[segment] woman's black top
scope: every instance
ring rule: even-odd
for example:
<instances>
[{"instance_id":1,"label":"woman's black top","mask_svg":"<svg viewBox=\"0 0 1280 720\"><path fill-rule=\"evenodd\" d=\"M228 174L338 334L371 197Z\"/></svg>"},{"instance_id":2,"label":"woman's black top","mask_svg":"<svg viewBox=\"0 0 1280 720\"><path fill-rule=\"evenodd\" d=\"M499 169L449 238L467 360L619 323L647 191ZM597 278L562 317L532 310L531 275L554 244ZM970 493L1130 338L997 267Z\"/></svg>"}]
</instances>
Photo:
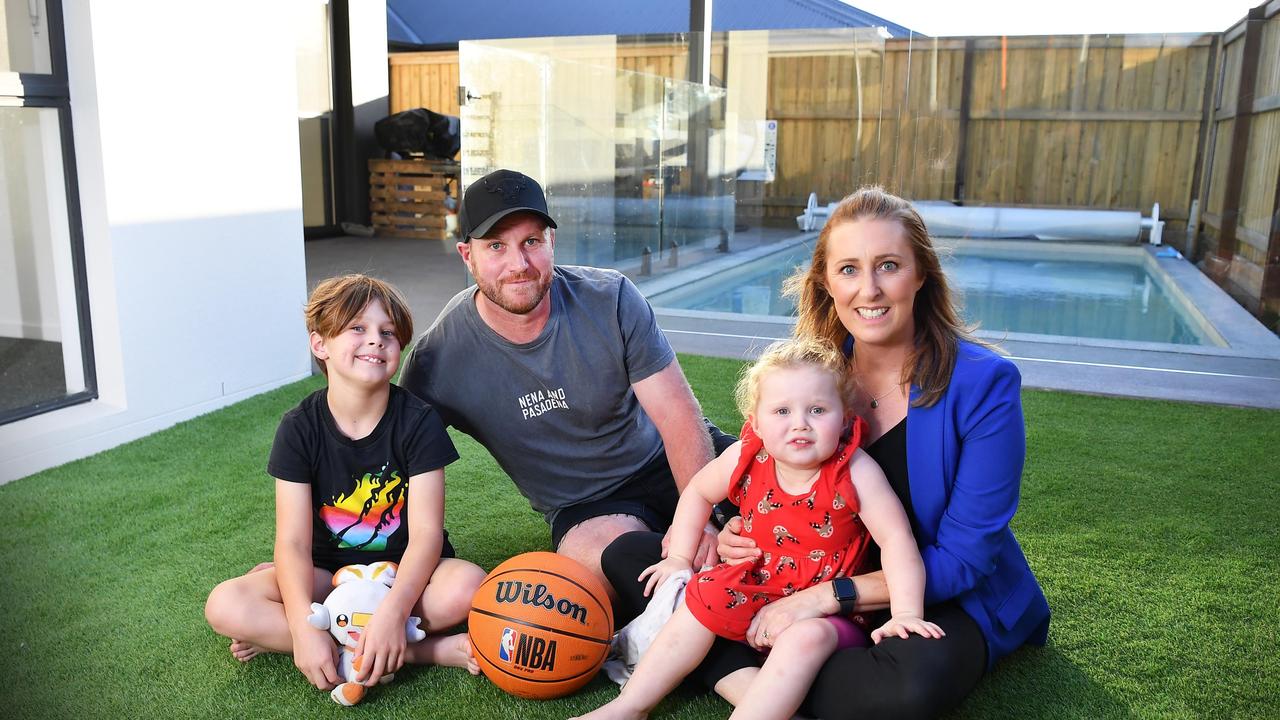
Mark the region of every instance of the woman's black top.
<instances>
[{"instance_id":1,"label":"woman's black top","mask_svg":"<svg viewBox=\"0 0 1280 720\"><path fill-rule=\"evenodd\" d=\"M863 450L880 466L894 492L902 504L910 521L913 534L919 543L919 530L911 499L907 459L906 417ZM880 554L878 546L873 542L869 547L865 568L874 569L880 567Z\"/></svg>"}]
</instances>

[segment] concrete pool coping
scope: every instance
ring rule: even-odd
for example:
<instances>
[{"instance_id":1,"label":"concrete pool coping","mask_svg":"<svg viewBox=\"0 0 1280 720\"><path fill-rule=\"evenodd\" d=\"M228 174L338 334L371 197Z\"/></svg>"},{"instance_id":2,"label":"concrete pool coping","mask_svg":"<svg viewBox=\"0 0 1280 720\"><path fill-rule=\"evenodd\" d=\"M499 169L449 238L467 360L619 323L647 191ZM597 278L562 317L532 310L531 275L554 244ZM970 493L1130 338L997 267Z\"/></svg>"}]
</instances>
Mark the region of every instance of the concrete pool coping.
<instances>
[{"instance_id":1,"label":"concrete pool coping","mask_svg":"<svg viewBox=\"0 0 1280 720\"><path fill-rule=\"evenodd\" d=\"M1157 257L1158 248L1150 246L1107 246L1090 244L1089 250L1133 256L1138 248L1144 250L1145 262L1157 268L1171 289L1226 343L1227 347L1201 346L1000 332L978 331L979 338L997 344L1018 364L1026 387L1109 395L1280 409L1280 340L1183 257ZM658 322L678 351L739 359L752 359L770 341L788 336L794 323L791 318L671 309L654 306ZM638 285L648 298L762 257L816 240L817 233L805 233L782 242L724 257ZM979 241L1021 248L1043 248L1053 253L1061 243L1039 243L1035 241Z\"/></svg>"}]
</instances>

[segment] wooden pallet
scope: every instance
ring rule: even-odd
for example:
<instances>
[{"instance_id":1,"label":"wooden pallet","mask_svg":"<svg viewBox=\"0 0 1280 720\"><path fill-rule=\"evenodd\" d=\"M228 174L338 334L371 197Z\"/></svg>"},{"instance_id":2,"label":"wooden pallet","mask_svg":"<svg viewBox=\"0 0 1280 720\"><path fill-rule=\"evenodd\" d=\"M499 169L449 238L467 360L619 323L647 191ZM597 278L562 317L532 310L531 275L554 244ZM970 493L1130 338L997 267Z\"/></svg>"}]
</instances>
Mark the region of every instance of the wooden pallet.
<instances>
[{"instance_id":1,"label":"wooden pallet","mask_svg":"<svg viewBox=\"0 0 1280 720\"><path fill-rule=\"evenodd\" d=\"M446 229L446 216L449 212L444 203L451 191L456 195L459 178L459 166L455 164L415 160L369 159L368 164L370 175L370 201L371 221L377 236L408 237L442 240L450 236Z\"/></svg>"}]
</instances>

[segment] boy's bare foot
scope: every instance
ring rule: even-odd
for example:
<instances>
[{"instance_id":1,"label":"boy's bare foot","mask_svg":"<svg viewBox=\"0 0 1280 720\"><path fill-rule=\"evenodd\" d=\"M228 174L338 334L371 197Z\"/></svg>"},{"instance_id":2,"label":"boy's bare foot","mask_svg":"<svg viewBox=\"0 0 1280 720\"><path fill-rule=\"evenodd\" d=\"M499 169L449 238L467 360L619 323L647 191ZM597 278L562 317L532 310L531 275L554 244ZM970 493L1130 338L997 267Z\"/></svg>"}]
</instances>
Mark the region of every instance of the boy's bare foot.
<instances>
[{"instance_id":1,"label":"boy's bare foot","mask_svg":"<svg viewBox=\"0 0 1280 720\"><path fill-rule=\"evenodd\" d=\"M242 663L247 663L261 653L266 652L265 649L243 640L232 639L229 648L230 652L235 659ZM247 572L246 575L275 567L273 562L261 562L256 565Z\"/></svg>"},{"instance_id":2,"label":"boy's bare foot","mask_svg":"<svg viewBox=\"0 0 1280 720\"><path fill-rule=\"evenodd\" d=\"M466 633L459 633L454 635L444 636L429 636L423 641L409 645L409 662L421 664L434 664L442 666L465 668L473 675L480 675L480 667L472 654L470 642Z\"/></svg>"},{"instance_id":3,"label":"boy's bare foot","mask_svg":"<svg viewBox=\"0 0 1280 720\"><path fill-rule=\"evenodd\" d=\"M245 641L233 639L230 645L230 651L234 658L243 663L247 663L259 654L265 651L264 649Z\"/></svg>"}]
</instances>

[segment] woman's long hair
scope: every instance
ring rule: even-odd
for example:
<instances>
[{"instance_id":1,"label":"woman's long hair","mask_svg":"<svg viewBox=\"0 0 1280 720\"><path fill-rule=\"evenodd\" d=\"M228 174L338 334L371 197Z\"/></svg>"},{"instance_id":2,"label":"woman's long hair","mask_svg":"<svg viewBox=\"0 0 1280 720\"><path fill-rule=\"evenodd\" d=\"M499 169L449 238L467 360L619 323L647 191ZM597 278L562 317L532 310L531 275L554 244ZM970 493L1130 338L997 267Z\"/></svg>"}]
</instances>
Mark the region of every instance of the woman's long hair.
<instances>
[{"instance_id":1,"label":"woman's long hair","mask_svg":"<svg viewBox=\"0 0 1280 720\"><path fill-rule=\"evenodd\" d=\"M798 315L794 336L814 338L840 346L850 334L837 315L826 281L829 239L834 229L843 223L866 219L894 220L904 228L919 272L924 281L914 300L914 347L903 369L902 382L910 382L921 389L920 396L912 405L927 407L937 402L947 388L954 367L960 338L975 343L971 329L963 323L953 301L946 277L922 219L908 202L876 186L865 186L842 199L834 209L820 233L809 268L799 268L784 284L784 293L796 299Z\"/></svg>"}]
</instances>

